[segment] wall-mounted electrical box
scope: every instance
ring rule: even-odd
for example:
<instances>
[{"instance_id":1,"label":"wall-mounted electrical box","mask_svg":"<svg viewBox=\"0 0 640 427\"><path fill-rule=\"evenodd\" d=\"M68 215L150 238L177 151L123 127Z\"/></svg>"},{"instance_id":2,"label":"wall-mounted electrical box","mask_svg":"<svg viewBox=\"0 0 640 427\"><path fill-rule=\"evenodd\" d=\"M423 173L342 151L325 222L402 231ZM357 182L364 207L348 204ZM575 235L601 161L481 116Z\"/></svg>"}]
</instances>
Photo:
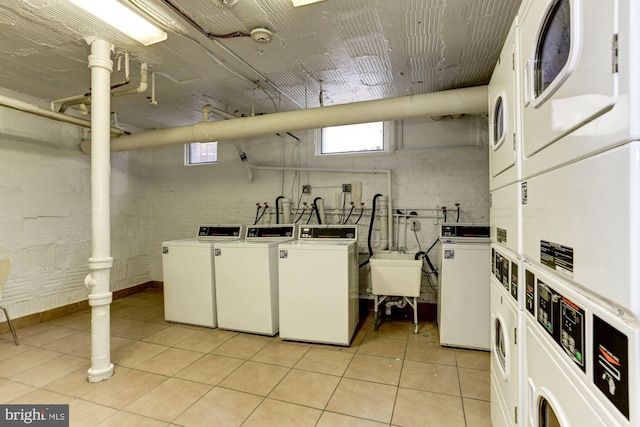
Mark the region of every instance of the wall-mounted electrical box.
<instances>
[{"instance_id":1,"label":"wall-mounted electrical box","mask_svg":"<svg viewBox=\"0 0 640 427\"><path fill-rule=\"evenodd\" d=\"M311 186L309 185L303 185L302 188L302 193L307 194L311 193Z\"/></svg>"},{"instance_id":2,"label":"wall-mounted electrical box","mask_svg":"<svg viewBox=\"0 0 640 427\"><path fill-rule=\"evenodd\" d=\"M351 193L351 184L342 184L342 192L345 193Z\"/></svg>"}]
</instances>

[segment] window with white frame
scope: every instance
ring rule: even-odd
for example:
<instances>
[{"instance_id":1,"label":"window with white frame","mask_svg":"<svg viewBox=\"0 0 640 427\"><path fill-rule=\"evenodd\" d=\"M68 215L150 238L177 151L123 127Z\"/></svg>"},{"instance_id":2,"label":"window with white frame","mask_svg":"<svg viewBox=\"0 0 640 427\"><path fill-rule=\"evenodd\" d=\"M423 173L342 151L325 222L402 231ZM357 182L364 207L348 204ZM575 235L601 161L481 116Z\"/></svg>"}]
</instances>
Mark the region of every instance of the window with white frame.
<instances>
[{"instance_id":1,"label":"window with white frame","mask_svg":"<svg viewBox=\"0 0 640 427\"><path fill-rule=\"evenodd\" d=\"M217 142L209 142L201 143L197 142L188 144L185 147L185 165L195 165L217 163Z\"/></svg>"},{"instance_id":2,"label":"window with white frame","mask_svg":"<svg viewBox=\"0 0 640 427\"><path fill-rule=\"evenodd\" d=\"M316 151L316 155L347 154L378 153L389 151L390 139L392 132L392 122L373 122L369 123L339 126L322 128L320 132L319 144L317 144Z\"/></svg>"}]
</instances>

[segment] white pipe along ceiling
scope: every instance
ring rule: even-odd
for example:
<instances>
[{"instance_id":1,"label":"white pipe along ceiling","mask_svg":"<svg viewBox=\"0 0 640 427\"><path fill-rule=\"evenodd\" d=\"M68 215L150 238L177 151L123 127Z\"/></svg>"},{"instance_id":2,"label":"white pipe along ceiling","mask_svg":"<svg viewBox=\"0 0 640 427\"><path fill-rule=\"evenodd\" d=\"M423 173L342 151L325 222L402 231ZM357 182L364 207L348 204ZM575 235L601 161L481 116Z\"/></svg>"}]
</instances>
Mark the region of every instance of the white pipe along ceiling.
<instances>
[{"instance_id":1,"label":"white pipe along ceiling","mask_svg":"<svg viewBox=\"0 0 640 427\"><path fill-rule=\"evenodd\" d=\"M114 152L199 142L233 140L286 131L294 131L379 121L388 121L422 117L482 113L488 110L487 102L488 96L487 85L379 100L358 102L248 117L244 117L214 122L202 122L192 125L140 132L111 139L111 151ZM90 141L83 141L81 145L83 152L91 152Z\"/></svg>"}]
</instances>

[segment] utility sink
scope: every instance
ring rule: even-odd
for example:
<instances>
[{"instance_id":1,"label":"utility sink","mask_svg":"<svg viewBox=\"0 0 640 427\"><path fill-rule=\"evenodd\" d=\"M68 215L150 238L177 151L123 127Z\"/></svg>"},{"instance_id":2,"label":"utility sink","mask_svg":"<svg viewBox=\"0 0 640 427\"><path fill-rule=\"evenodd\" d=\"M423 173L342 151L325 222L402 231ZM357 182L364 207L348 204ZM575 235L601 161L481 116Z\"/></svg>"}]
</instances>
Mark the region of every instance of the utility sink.
<instances>
[{"instance_id":1,"label":"utility sink","mask_svg":"<svg viewBox=\"0 0 640 427\"><path fill-rule=\"evenodd\" d=\"M381 251L376 253L371 257L370 261L372 285L372 294L377 295L404 296L409 297L418 297L420 294L420 290L422 271L422 259L415 260L413 254L407 254L395 251Z\"/></svg>"}]
</instances>

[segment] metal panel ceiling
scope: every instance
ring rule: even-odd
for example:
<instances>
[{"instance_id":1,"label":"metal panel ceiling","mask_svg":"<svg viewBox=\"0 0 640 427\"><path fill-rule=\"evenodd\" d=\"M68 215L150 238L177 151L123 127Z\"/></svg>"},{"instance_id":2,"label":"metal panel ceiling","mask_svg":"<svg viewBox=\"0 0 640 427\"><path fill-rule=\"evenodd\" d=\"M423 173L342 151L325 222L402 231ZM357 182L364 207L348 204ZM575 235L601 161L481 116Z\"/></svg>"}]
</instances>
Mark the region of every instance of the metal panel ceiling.
<instances>
[{"instance_id":1,"label":"metal panel ceiling","mask_svg":"<svg viewBox=\"0 0 640 427\"><path fill-rule=\"evenodd\" d=\"M202 105L208 103L238 114L265 113L416 94L488 83L510 25L519 6L520 0L327 0L317 4L294 8L289 0L239 0L233 8L225 9L216 5L218 0L119 0L126 4L147 11L170 33L167 41L152 46L144 47L63 0L4 0L0 6L0 53L3 57L0 75L1 87L43 100L43 106L52 100L89 92L90 72L87 67L89 48L83 39L87 36L98 35L112 41L117 51L131 54L132 86L137 85L140 61L147 62L155 76L157 105L150 105L151 89L140 95L115 98L112 107L120 123L148 129L190 124L200 121ZM254 27L265 27L274 33L270 43L257 43L248 37L218 38L210 34L249 33ZM121 70L112 76L113 83L124 79Z\"/></svg>"}]
</instances>

